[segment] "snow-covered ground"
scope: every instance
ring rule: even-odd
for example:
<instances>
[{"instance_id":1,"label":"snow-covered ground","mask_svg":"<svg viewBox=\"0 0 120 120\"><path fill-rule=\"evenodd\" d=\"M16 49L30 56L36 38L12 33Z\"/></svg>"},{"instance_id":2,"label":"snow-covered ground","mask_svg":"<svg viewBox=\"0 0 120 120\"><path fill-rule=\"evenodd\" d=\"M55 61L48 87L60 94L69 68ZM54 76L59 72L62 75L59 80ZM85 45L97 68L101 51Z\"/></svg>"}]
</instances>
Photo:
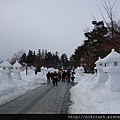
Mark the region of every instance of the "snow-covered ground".
<instances>
[{"instance_id":1,"label":"snow-covered ground","mask_svg":"<svg viewBox=\"0 0 120 120\"><path fill-rule=\"evenodd\" d=\"M75 82L78 82L78 84L70 89L71 96L70 98L72 102L72 104L69 108L69 113L72 114L119 114L120 112L120 92L116 91L117 92L111 92L109 87L110 87L109 81L108 80L105 84L97 82L97 75L95 74L84 74L84 76L78 76L78 73L75 79Z\"/></svg>"},{"instance_id":2,"label":"snow-covered ground","mask_svg":"<svg viewBox=\"0 0 120 120\"><path fill-rule=\"evenodd\" d=\"M39 71L37 75L35 75L35 73L33 69L28 69L28 73L26 76L26 72L25 70L21 72L22 80L13 79L13 82L10 83L4 81L6 80L0 80L0 105L1 105L14 99L20 96L25 94L30 91L42 85L42 84L47 82L46 78L44 76L44 79L42 78L43 74L42 77L40 72ZM10 75L13 76L13 73ZM1 76L1 72L0 74Z\"/></svg>"},{"instance_id":3,"label":"snow-covered ground","mask_svg":"<svg viewBox=\"0 0 120 120\"><path fill-rule=\"evenodd\" d=\"M105 84L98 82L98 79L96 74L86 74L82 75L78 73L76 73L75 76L75 82L78 82L78 84L70 89L71 96L70 97L72 104L69 108L69 113L72 114L119 114L120 112L120 92L116 91L117 92L111 92L109 87L110 87L108 80ZM8 84L8 83L5 82L5 80L0 80L0 105L1 105L14 99L20 96L25 94L30 91L42 85L42 84L47 82L46 76L45 75L47 71L46 70L39 72L36 76L33 69L28 69L28 75L26 75L25 70L21 72L22 80L13 79L13 83Z\"/></svg>"}]
</instances>

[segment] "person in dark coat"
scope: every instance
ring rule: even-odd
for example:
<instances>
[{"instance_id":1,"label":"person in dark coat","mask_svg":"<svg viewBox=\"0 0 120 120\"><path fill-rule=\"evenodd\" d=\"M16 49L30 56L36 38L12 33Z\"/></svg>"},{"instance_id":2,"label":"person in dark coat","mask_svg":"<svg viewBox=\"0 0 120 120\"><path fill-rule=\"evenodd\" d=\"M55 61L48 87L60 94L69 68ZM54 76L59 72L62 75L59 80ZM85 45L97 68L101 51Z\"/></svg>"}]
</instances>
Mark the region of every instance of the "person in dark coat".
<instances>
[{"instance_id":1,"label":"person in dark coat","mask_svg":"<svg viewBox=\"0 0 120 120\"><path fill-rule=\"evenodd\" d=\"M68 82L70 82L70 78L71 74L69 69L67 72L68 80Z\"/></svg>"},{"instance_id":2,"label":"person in dark coat","mask_svg":"<svg viewBox=\"0 0 120 120\"><path fill-rule=\"evenodd\" d=\"M74 83L74 79L75 79L74 73L72 73L71 77L72 83Z\"/></svg>"},{"instance_id":3,"label":"person in dark coat","mask_svg":"<svg viewBox=\"0 0 120 120\"><path fill-rule=\"evenodd\" d=\"M51 75L49 71L46 75L47 79L47 82L50 83L50 79Z\"/></svg>"},{"instance_id":4,"label":"person in dark coat","mask_svg":"<svg viewBox=\"0 0 120 120\"><path fill-rule=\"evenodd\" d=\"M51 80L53 80L53 77L54 73L52 71L51 73Z\"/></svg>"},{"instance_id":5,"label":"person in dark coat","mask_svg":"<svg viewBox=\"0 0 120 120\"><path fill-rule=\"evenodd\" d=\"M63 71L62 76L62 82L65 82L66 73L67 72Z\"/></svg>"},{"instance_id":6,"label":"person in dark coat","mask_svg":"<svg viewBox=\"0 0 120 120\"><path fill-rule=\"evenodd\" d=\"M55 86L56 85L57 87L58 81L58 73L57 75L56 70L53 75L53 85Z\"/></svg>"}]
</instances>

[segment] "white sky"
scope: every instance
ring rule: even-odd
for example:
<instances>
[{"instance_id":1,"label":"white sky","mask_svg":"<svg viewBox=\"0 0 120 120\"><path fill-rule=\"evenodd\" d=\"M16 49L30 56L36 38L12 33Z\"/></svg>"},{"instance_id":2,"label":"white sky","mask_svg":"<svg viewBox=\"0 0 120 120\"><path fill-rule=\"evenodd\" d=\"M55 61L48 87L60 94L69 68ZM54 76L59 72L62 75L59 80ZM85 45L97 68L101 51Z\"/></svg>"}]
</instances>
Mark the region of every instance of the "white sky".
<instances>
[{"instance_id":1,"label":"white sky","mask_svg":"<svg viewBox=\"0 0 120 120\"><path fill-rule=\"evenodd\" d=\"M0 58L2 59L6 59L10 57L15 53L22 49L25 50L34 50L37 52L38 49L46 49L51 52L53 52L58 51L60 54L65 53L70 57L78 46L81 45L82 41L85 39L84 36L84 28L85 30L87 25L90 29L92 25L91 22L93 19L91 15L91 12L97 20L102 20L102 17L98 9L97 4L98 4L104 15L106 15L101 3L102 3L103 0L0 0ZM120 0L117 0L116 2L115 9L117 10L118 16L120 12L119 4L120 6ZM114 0L110 0L112 4Z\"/></svg>"}]
</instances>

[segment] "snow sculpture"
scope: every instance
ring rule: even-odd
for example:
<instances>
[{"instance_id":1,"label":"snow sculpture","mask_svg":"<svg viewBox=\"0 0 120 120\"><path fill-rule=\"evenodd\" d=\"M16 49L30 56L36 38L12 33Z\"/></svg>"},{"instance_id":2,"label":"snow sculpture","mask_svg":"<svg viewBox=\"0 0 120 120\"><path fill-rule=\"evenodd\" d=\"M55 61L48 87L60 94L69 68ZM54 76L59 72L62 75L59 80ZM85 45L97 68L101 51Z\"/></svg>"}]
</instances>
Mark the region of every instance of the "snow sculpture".
<instances>
[{"instance_id":1,"label":"snow sculpture","mask_svg":"<svg viewBox=\"0 0 120 120\"><path fill-rule=\"evenodd\" d=\"M2 84L3 83L8 84L6 83L10 84L13 84L12 75L11 77L12 67L13 67L8 61L4 61L4 62L0 64L1 69L0 70L1 74L0 79Z\"/></svg>"},{"instance_id":2,"label":"snow sculpture","mask_svg":"<svg viewBox=\"0 0 120 120\"><path fill-rule=\"evenodd\" d=\"M103 71L106 72L107 72L108 78L107 82L106 83L109 87L110 85L109 89L114 92L115 91L120 91L120 54L118 53L113 49L112 49L111 53L102 60L106 65L107 66L103 67Z\"/></svg>"},{"instance_id":3,"label":"snow sculpture","mask_svg":"<svg viewBox=\"0 0 120 120\"><path fill-rule=\"evenodd\" d=\"M75 79L80 81L82 78L84 74L83 71L84 73L84 69L81 65L81 67L77 67L75 70Z\"/></svg>"},{"instance_id":4,"label":"snow sculpture","mask_svg":"<svg viewBox=\"0 0 120 120\"><path fill-rule=\"evenodd\" d=\"M40 79L45 80L47 80L46 75L46 70L43 66L39 69L41 69L40 75Z\"/></svg>"},{"instance_id":5,"label":"snow sculpture","mask_svg":"<svg viewBox=\"0 0 120 120\"><path fill-rule=\"evenodd\" d=\"M60 71L57 69L54 70L58 73Z\"/></svg>"},{"instance_id":6,"label":"snow sculpture","mask_svg":"<svg viewBox=\"0 0 120 120\"><path fill-rule=\"evenodd\" d=\"M75 70L75 73L80 75L83 76L84 74L84 69L81 65L81 67L77 67Z\"/></svg>"},{"instance_id":7,"label":"snow sculpture","mask_svg":"<svg viewBox=\"0 0 120 120\"><path fill-rule=\"evenodd\" d=\"M84 69L81 65L80 69L79 73L80 71L80 75L84 75Z\"/></svg>"},{"instance_id":8,"label":"snow sculpture","mask_svg":"<svg viewBox=\"0 0 120 120\"><path fill-rule=\"evenodd\" d=\"M41 69L41 73L45 75L45 71L46 71L45 67L42 66L40 69Z\"/></svg>"},{"instance_id":9,"label":"snow sculpture","mask_svg":"<svg viewBox=\"0 0 120 120\"><path fill-rule=\"evenodd\" d=\"M103 71L103 67L105 67L105 63L103 63L101 58L99 56L99 59L95 62L96 66L95 68L97 71L97 78L96 78L98 83L105 83L107 80L107 74Z\"/></svg>"},{"instance_id":10,"label":"snow sculpture","mask_svg":"<svg viewBox=\"0 0 120 120\"><path fill-rule=\"evenodd\" d=\"M54 71L57 71L53 68L48 68L48 71L54 73Z\"/></svg>"},{"instance_id":11,"label":"snow sculpture","mask_svg":"<svg viewBox=\"0 0 120 120\"><path fill-rule=\"evenodd\" d=\"M12 77L15 79L22 80L20 72L21 70L22 65L18 63L18 61L16 61L16 62L13 66L13 70L12 71L14 72Z\"/></svg>"},{"instance_id":12,"label":"snow sculpture","mask_svg":"<svg viewBox=\"0 0 120 120\"><path fill-rule=\"evenodd\" d=\"M46 75L48 71L47 67L45 67L44 70L45 75Z\"/></svg>"}]
</instances>

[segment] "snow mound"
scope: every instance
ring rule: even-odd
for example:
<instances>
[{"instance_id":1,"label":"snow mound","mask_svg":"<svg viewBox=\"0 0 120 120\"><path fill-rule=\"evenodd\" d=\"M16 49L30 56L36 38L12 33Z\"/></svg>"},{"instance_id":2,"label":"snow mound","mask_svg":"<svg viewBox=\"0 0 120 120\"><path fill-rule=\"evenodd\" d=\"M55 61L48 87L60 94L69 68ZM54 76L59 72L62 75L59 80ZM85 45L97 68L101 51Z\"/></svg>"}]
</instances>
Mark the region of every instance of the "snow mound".
<instances>
[{"instance_id":1,"label":"snow mound","mask_svg":"<svg viewBox=\"0 0 120 120\"><path fill-rule=\"evenodd\" d=\"M6 83L4 79L1 79L0 84L0 105L4 104L11 101L12 100L13 100L20 96L25 94L30 91L36 88L41 86L43 83L47 83L46 82L45 80L41 80L40 78L40 74L39 72L36 76L35 73L32 68L31 70L29 67L28 71L28 75L26 75L26 71L25 70L21 72L22 80L14 79L13 78L13 83L9 83L9 82ZM1 76L1 72L0 74ZM13 73L12 74L13 76Z\"/></svg>"},{"instance_id":2,"label":"snow mound","mask_svg":"<svg viewBox=\"0 0 120 120\"><path fill-rule=\"evenodd\" d=\"M116 92L111 92L109 88L109 85L104 84L97 82L97 78L95 74L87 74L83 76L82 77L78 84L70 89L71 96L70 99L72 101L72 105L69 108L69 114L119 114L120 108L120 94Z\"/></svg>"}]
</instances>

